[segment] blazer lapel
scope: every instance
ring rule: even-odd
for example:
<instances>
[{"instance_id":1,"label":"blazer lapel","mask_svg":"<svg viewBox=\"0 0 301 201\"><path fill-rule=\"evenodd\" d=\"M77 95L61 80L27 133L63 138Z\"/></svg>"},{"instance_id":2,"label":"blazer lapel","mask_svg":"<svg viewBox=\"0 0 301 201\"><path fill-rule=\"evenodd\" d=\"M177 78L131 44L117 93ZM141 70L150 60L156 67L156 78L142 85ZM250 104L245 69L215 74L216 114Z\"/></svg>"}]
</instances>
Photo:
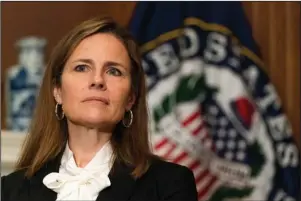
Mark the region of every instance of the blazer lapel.
<instances>
[{"instance_id":1,"label":"blazer lapel","mask_svg":"<svg viewBox=\"0 0 301 201\"><path fill-rule=\"evenodd\" d=\"M52 190L47 188L43 183L43 180L46 175L52 172L58 172L59 170L61 155L49 162L36 173L30 180L30 187L28 192L29 200L32 201L42 201L40 200L47 201L55 201L57 197L57 193Z\"/></svg>"},{"instance_id":2,"label":"blazer lapel","mask_svg":"<svg viewBox=\"0 0 301 201\"><path fill-rule=\"evenodd\" d=\"M131 175L132 168L122 163L116 162L115 161L113 168L113 172L111 171L110 175L109 173L109 178L111 182L111 185L100 192L96 200L97 201L112 201L129 200L134 190L136 182L134 178Z\"/></svg>"}]
</instances>

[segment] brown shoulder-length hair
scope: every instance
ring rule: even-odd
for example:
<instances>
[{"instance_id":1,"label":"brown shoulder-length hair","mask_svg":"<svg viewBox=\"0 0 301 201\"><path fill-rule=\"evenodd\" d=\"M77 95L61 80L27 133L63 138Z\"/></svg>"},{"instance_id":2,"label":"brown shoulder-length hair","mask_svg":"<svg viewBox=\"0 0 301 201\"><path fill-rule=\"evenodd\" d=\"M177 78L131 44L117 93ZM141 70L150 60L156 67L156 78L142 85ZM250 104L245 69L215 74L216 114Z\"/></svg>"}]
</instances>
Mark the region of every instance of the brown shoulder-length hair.
<instances>
[{"instance_id":1,"label":"brown shoulder-length hair","mask_svg":"<svg viewBox=\"0 0 301 201\"><path fill-rule=\"evenodd\" d=\"M151 153L148 135L148 115L146 103L146 92L145 79L138 46L127 30L116 23L112 18L106 17L97 17L83 22L70 31L57 45L54 49L46 69L37 100L35 112L29 131L24 143L20 157L17 163L16 169L27 169L25 174L28 178L32 176L49 161L55 159L64 150L68 137L68 133L66 119L59 121L55 114L55 107L56 103L53 94L54 86L61 86L61 76L66 62L74 50L79 44L85 38L98 33L110 33L122 41L128 52L131 62L131 70L132 90L135 94L136 100L132 108L133 116L133 121L131 127L125 128L120 121L113 132L111 141L115 160L123 162L133 167L132 175L136 178L145 173L149 166L149 159L154 156Z\"/></svg>"}]
</instances>

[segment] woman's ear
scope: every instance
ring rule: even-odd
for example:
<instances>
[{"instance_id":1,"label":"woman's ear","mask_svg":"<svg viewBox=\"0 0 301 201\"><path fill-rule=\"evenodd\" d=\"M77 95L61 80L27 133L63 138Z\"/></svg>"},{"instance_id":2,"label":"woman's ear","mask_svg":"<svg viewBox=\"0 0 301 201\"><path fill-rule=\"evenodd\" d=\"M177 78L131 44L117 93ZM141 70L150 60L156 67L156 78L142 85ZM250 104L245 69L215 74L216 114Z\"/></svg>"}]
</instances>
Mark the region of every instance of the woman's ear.
<instances>
[{"instance_id":1,"label":"woman's ear","mask_svg":"<svg viewBox=\"0 0 301 201\"><path fill-rule=\"evenodd\" d=\"M131 109L136 100L136 96L135 96L134 92L132 92L129 97L128 100L127 106L126 107L126 111L127 111Z\"/></svg>"},{"instance_id":2,"label":"woman's ear","mask_svg":"<svg viewBox=\"0 0 301 201\"><path fill-rule=\"evenodd\" d=\"M57 87L54 87L53 91L53 95L55 99L58 104L62 104L61 91L61 89Z\"/></svg>"}]
</instances>

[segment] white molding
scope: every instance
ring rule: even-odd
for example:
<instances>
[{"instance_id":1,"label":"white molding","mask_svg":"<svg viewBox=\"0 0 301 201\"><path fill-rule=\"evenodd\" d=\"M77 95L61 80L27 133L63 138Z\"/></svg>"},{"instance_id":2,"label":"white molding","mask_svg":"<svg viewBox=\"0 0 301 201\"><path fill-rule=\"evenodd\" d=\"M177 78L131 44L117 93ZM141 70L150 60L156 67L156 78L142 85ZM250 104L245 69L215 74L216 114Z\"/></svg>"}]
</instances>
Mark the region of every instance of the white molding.
<instances>
[{"instance_id":1,"label":"white molding","mask_svg":"<svg viewBox=\"0 0 301 201\"><path fill-rule=\"evenodd\" d=\"M21 147L25 138L26 134L21 132L17 132L5 130L1 130L1 175L6 174L12 171L20 153Z\"/></svg>"}]
</instances>

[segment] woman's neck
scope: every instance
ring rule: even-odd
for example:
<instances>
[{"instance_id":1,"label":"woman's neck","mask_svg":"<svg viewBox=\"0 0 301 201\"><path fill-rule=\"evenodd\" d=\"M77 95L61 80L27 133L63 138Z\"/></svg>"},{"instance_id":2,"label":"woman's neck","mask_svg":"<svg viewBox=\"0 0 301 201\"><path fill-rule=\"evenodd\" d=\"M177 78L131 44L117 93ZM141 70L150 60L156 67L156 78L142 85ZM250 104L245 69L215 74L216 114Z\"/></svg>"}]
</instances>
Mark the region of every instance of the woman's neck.
<instances>
[{"instance_id":1,"label":"woman's neck","mask_svg":"<svg viewBox=\"0 0 301 201\"><path fill-rule=\"evenodd\" d=\"M69 133L68 142L71 151L73 152L75 161L78 167L84 167L92 160L95 155L103 146L105 144L110 140L112 133L105 132L101 132L100 129L94 129L83 127L84 126L69 125L68 128Z\"/></svg>"}]
</instances>

